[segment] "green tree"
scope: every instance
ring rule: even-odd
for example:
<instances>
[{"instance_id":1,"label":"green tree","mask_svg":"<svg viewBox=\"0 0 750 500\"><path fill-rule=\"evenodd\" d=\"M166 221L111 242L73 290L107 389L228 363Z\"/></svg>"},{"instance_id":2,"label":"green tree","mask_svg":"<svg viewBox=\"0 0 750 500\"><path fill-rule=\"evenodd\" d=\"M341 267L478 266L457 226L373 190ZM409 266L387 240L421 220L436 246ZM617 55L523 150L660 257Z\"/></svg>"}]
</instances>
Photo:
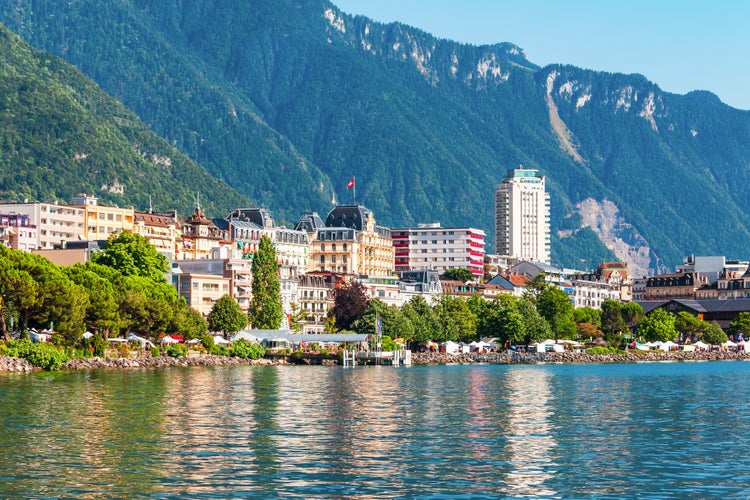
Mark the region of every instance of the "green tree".
<instances>
[{"instance_id":1,"label":"green tree","mask_svg":"<svg viewBox=\"0 0 750 500\"><path fill-rule=\"evenodd\" d=\"M118 270L123 276L139 276L148 278L154 281L166 281L164 276L170 269L167 259L154 248L145 237L129 232L124 232L118 235L113 235L108 239L103 251L93 254L91 258L92 262L108 266Z\"/></svg>"},{"instance_id":2,"label":"green tree","mask_svg":"<svg viewBox=\"0 0 750 500\"><path fill-rule=\"evenodd\" d=\"M644 316L644 311L641 305L635 302L627 302L621 306L621 315L631 333L638 327Z\"/></svg>"},{"instance_id":3,"label":"green tree","mask_svg":"<svg viewBox=\"0 0 750 500\"><path fill-rule=\"evenodd\" d=\"M252 299L248 312L248 317L254 329L276 329L280 327L283 315L278 264L276 257L276 253L271 240L267 235L263 235L258 248L253 257L251 272L252 276Z\"/></svg>"},{"instance_id":4,"label":"green tree","mask_svg":"<svg viewBox=\"0 0 750 500\"><path fill-rule=\"evenodd\" d=\"M434 310L421 295L415 295L409 302L402 307L402 311L404 315L409 321L411 325L413 333L413 338L403 337L409 342L425 342L432 339L438 329L436 316Z\"/></svg>"},{"instance_id":5,"label":"green tree","mask_svg":"<svg viewBox=\"0 0 750 500\"><path fill-rule=\"evenodd\" d=\"M707 324L707 328L704 329L702 337L703 342L712 345L720 345L728 340L727 334L724 331L717 323L713 322Z\"/></svg>"},{"instance_id":6,"label":"green tree","mask_svg":"<svg viewBox=\"0 0 750 500\"><path fill-rule=\"evenodd\" d=\"M296 332L301 332L306 321L307 313L296 303L294 302L290 304L291 311L289 315L289 328Z\"/></svg>"},{"instance_id":7,"label":"green tree","mask_svg":"<svg viewBox=\"0 0 750 500\"><path fill-rule=\"evenodd\" d=\"M593 325L597 327L601 327L601 323L602 311L599 309L595 309L591 307L583 307L581 308L575 308L573 312L574 314L574 321L577 323L588 323Z\"/></svg>"},{"instance_id":8,"label":"green tree","mask_svg":"<svg viewBox=\"0 0 750 500\"><path fill-rule=\"evenodd\" d=\"M103 333L104 338L108 337L110 331L117 329L120 320L118 303L115 297L115 288L109 280L103 278L92 269L96 264L90 262L85 265L77 264L64 269L70 279L84 290L88 297L85 320L87 327L97 333Z\"/></svg>"},{"instance_id":9,"label":"green tree","mask_svg":"<svg viewBox=\"0 0 750 500\"><path fill-rule=\"evenodd\" d=\"M622 312L623 306L619 301L609 299L602 302L601 309L601 328L607 335L612 336L619 335L627 328L627 324L623 318Z\"/></svg>"},{"instance_id":10,"label":"green tree","mask_svg":"<svg viewBox=\"0 0 750 500\"><path fill-rule=\"evenodd\" d=\"M553 286L543 288L537 299L537 308L541 316L545 318L551 327L556 339L561 338L573 338L575 335L575 323L573 319L573 307L569 296L562 290Z\"/></svg>"},{"instance_id":11,"label":"green tree","mask_svg":"<svg viewBox=\"0 0 750 500\"><path fill-rule=\"evenodd\" d=\"M188 306L184 300L176 305L175 319L173 325L170 329L170 333L181 333L187 339L202 338L208 336L208 322L198 311Z\"/></svg>"},{"instance_id":12,"label":"green tree","mask_svg":"<svg viewBox=\"0 0 750 500\"><path fill-rule=\"evenodd\" d=\"M352 324L352 328L355 332L375 335L376 331L375 323L377 315L380 315L382 326L382 332L384 337L396 338L401 337L405 339L413 337L412 325L402 309L395 306L388 306L379 299L374 299L369 301L367 309L363 315Z\"/></svg>"},{"instance_id":13,"label":"green tree","mask_svg":"<svg viewBox=\"0 0 750 500\"><path fill-rule=\"evenodd\" d=\"M438 329L433 340L444 341L448 340L455 341L470 341L475 339L477 334L477 317L471 310L464 298L442 295L434 307L435 315L437 319Z\"/></svg>"},{"instance_id":14,"label":"green tree","mask_svg":"<svg viewBox=\"0 0 750 500\"><path fill-rule=\"evenodd\" d=\"M335 317L337 329L346 330L350 329L355 321L364 315L368 308L369 302L364 286L356 280L349 280L334 290L334 306L329 312L329 316Z\"/></svg>"},{"instance_id":15,"label":"green tree","mask_svg":"<svg viewBox=\"0 0 750 500\"><path fill-rule=\"evenodd\" d=\"M707 323L690 313L685 311L679 311L676 316L674 325L676 330L685 337L696 339L702 337L707 325Z\"/></svg>"},{"instance_id":16,"label":"green tree","mask_svg":"<svg viewBox=\"0 0 750 500\"><path fill-rule=\"evenodd\" d=\"M674 340L679 335L675 327L675 316L667 311L659 308L652 311L645 316L638 329L638 334L647 341L660 341L665 342Z\"/></svg>"},{"instance_id":17,"label":"green tree","mask_svg":"<svg viewBox=\"0 0 750 500\"><path fill-rule=\"evenodd\" d=\"M750 312L740 312L730 323L728 328L727 333L734 336L736 339L741 333L744 338L750 338Z\"/></svg>"},{"instance_id":18,"label":"green tree","mask_svg":"<svg viewBox=\"0 0 750 500\"><path fill-rule=\"evenodd\" d=\"M523 339L517 339L515 343L522 343L526 344L543 341L553 336L552 328L549 322L539 313L532 297L525 295L517 303L518 311L523 319ZM518 337L520 333L515 336Z\"/></svg>"},{"instance_id":19,"label":"green tree","mask_svg":"<svg viewBox=\"0 0 750 500\"><path fill-rule=\"evenodd\" d=\"M233 334L247 326L248 320L247 316L234 299L227 295L225 295L216 301L208 316L208 328L212 331L221 331L227 334Z\"/></svg>"},{"instance_id":20,"label":"green tree","mask_svg":"<svg viewBox=\"0 0 750 500\"><path fill-rule=\"evenodd\" d=\"M475 277L469 269L461 268L454 268L446 270L443 274L442 277L447 280L452 280L464 282L464 283L477 281Z\"/></svg>"}]
</instances>

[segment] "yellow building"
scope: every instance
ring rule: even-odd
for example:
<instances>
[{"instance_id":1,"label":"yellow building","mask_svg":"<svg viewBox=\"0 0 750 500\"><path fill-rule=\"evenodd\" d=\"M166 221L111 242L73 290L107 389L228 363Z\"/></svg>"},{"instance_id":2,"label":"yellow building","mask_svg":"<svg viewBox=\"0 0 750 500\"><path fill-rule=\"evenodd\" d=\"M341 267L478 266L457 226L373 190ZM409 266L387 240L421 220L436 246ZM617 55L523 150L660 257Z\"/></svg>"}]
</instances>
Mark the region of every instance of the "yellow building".
<instances>
[{"instance_id":1,"label":"yellow building","mask_svg":"<svg viewBox=\"0 0 750 500\"><path fill-rule=\"evenodd\" d=\"M376 225L374 217L370 210L360 205L337 206L329 213L323 227L317 227L321 219L315 214L305 214L297 224L297 228L303 228L311 235L310 271L326 271L337 273L371 276L391 276L394 270L394 249L390 229Z\"/></svg>"},{"instance_id":2,"label":"yellow building","mask_svg":"<svg viewBox=\"0 0 750 500\"><path fill-rule=\"evenodd\" d=\"M130 208L122 208L110 206L102 206L97 203L98 199L94 196L83 193L73 198L72 207L83 208L84 218L84 239L93 240L107 240L112 234L120 234L124 232L132 232L134 225L134 209Z\"/></svg>"}]
</instances>

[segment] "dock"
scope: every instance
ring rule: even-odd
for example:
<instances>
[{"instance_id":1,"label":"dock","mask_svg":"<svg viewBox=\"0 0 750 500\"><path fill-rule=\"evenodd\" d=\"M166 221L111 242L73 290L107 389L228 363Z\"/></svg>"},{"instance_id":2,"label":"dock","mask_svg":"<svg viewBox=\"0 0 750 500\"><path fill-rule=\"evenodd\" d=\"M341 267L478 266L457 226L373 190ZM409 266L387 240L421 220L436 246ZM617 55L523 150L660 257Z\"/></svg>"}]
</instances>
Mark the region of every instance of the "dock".
<instances>
[{"instance_id":1,"label":"dock","mask_svg":"<svg viewBox=\"0 0 750 500\"><path fill-rule=\"evenodd\" d=\"M343 366L348 367L353 367L359 365L409 366L412 364L411 355L411 350L381 351L361 351L357 352L344 350L343 355Z\"/></svg>"}]
</instances>

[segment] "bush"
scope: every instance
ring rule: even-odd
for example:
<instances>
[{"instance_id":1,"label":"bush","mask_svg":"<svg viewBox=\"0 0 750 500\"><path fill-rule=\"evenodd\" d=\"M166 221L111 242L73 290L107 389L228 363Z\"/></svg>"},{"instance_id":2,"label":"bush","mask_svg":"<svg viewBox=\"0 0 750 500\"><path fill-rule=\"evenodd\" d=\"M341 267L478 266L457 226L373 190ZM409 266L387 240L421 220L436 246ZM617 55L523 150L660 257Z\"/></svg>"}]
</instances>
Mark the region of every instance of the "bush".
<instances>
[{"instance_id":1,"label":"bush","mask_svg":"<svg viewBox=\"0 0 750 500\"><path fill-rule=\"evenodd\" d=\"M212 336L208 334L203 334L200 338L202 344L208 352L211 352L212 348L215 344L215 342Z\"/></svg>"},{"instance_id":2,"label":"bush","mask_svg":"<svg viewBox=\"0 0 750 500\"><path fill-rule=\"evenodd\" d=\"M265 349L259 344L250 342L244 339L240 339L233 344L231 352L231 356L243 359L259 359L265 355Z\"/></svg>"},{"instance_id":3,"label":"bush","mask_svg":"<svg viewBox=\"0 0 750 500\"><path fill-rule=\"evenodd\" d=\"M122 342L118 344L117 349L118 353L120 357L129 357L130 353L130 348L127 344L126 342Z\"/></svg>"},{"instance_id":4,"label":"bush","mask_svg":"<svg viewBox=\"0 0 750 500\"><path fill-rule=\"evenodd\" d=\"M626 354L626 352L622 350L618 349L614 347L608 347L598 346L590 348L585 351L587 354L594 355L619 355Z\"/></svg>"},{"instance_id":5,"label":"bush","mask_svg":"<svg viewBox=\"0 0 750 500\"><path fill-rule=\"evenodd\" d=\"M220 344L214 344L209 351L210 354L220 356L229 356L230 352L226 345Z\"/></svg>"},{"instance_id":6,"label":"bush","mask_svg":"<svg viewBox=\"0 0 750 500\"><path fill-rule=\"evenodd\" d=\"M159 347L152 347L150 350L152 357L158 357L161 355L161 351Z\"/></svg>"},{"instance_id":7,"label":"bush","mask_svg":"<svg viewBox=\"0 0 750 500\"><path fill-rule=\"evenodd\" d=\"M27 340L19 340L17 341L10 341L2 350L3 354L25 359L34 366L50 371L57 370L70 359L68 355L54 345L46 343L39 343L35 344Z\"/></svg>"},{"instance_id":8,"label":"bush","mask_svg":"<svg viewBox=\"0 0 750 500\"><path fill-rule=\"evenodd\" d=\"M171 344L166 347L165 350L166 355L176 358L188 356L187 355L189 349L186 344Z\"/></svg>"},{"instance_id":9,"label":"bush","mask_svg":"<svg viewBox=\"0 0 750 500\"><path fill-rule=\"evenodd\" d=\"M97 332L90 340L90 344L93 348L93 355L97 357L104 357L106 350L108 347L108 342L103 338L104 337Z\"/></svg>"}]
</instances>

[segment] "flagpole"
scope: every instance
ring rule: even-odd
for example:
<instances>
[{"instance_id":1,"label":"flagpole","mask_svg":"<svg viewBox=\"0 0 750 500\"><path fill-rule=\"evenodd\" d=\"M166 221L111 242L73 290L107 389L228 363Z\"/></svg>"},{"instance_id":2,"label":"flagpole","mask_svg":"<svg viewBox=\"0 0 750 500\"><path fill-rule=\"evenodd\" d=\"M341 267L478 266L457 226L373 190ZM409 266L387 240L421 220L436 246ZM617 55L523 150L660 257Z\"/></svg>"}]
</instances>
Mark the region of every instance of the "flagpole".
<instances>
[{"instance_id":1,"label":"flagpole","mask_svg":"<svg viewBox=\"0 0 750 500\"><path fill-rule=\"evenodd\" d=\"M354 182L353 185L353 195L354 205L356 205L356 177L353 177Z\"/></svg>"}]
</instances>

